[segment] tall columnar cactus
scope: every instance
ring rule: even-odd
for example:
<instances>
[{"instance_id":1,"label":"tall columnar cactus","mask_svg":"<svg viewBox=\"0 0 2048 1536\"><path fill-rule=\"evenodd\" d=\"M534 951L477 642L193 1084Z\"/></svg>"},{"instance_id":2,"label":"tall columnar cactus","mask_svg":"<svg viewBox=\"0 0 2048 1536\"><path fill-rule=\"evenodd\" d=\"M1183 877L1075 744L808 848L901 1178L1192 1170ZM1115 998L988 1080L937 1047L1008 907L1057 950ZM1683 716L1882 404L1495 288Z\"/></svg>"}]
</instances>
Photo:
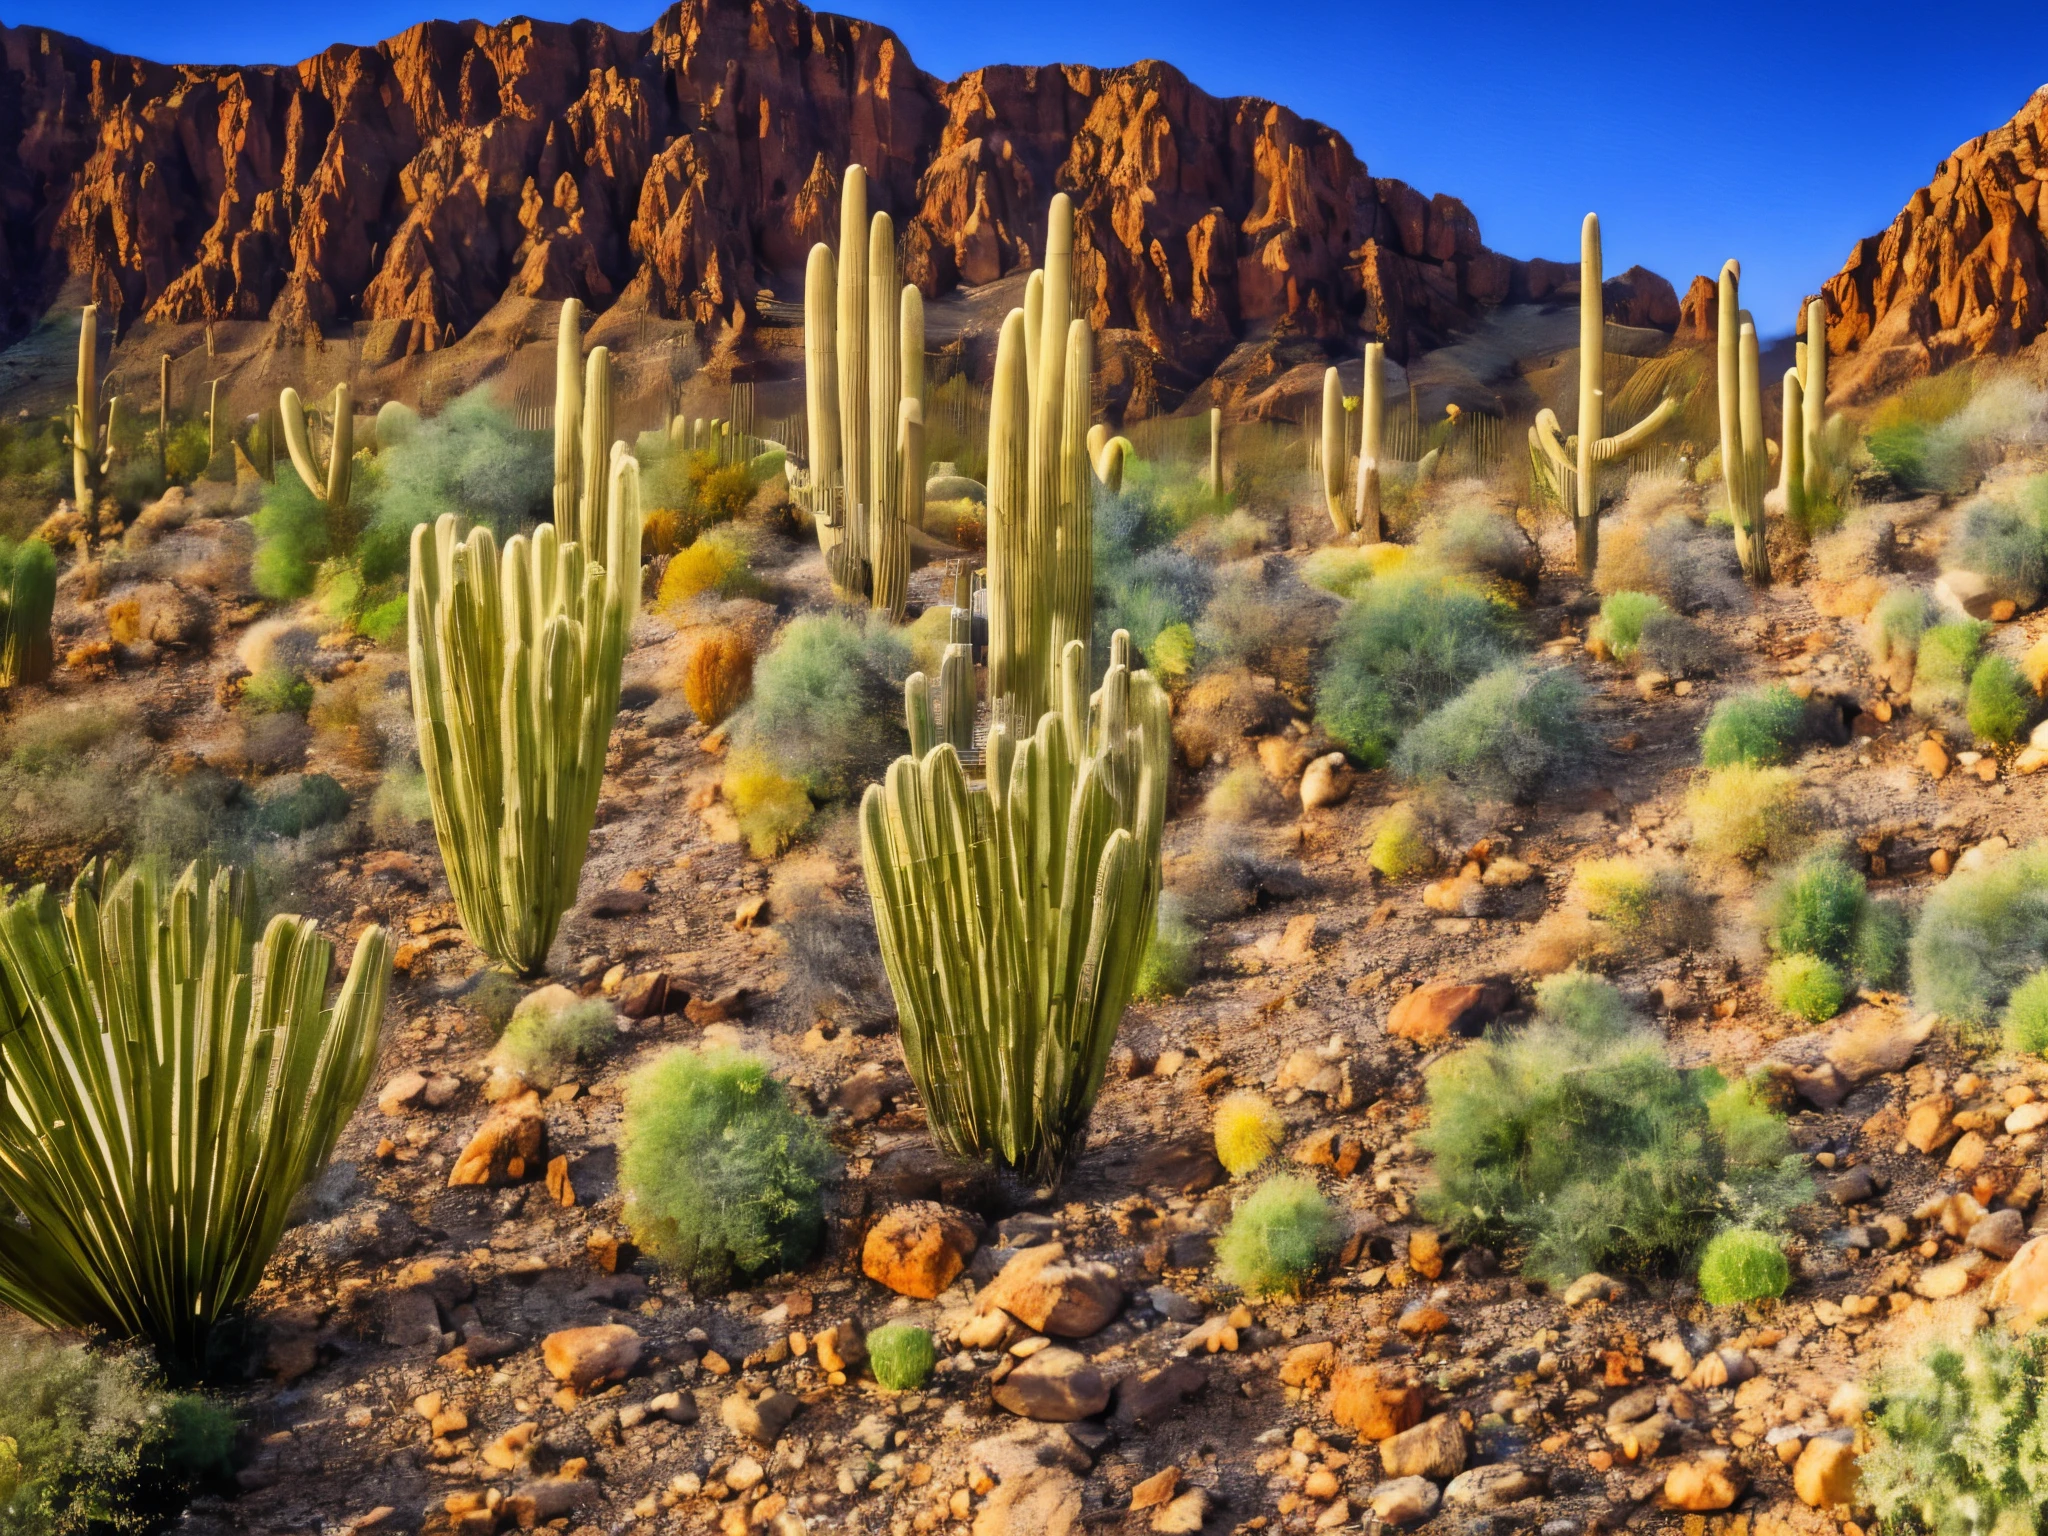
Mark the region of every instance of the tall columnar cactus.
<instances>
[{"instance_id":1,"label":"tall columnar cactus","mask_svg":"<svg viewBox=\"0 0 2048 1536\"><path fill-rule=\"evenodd\" d=\"M554 421L554 522L559 540L596 549L604 540L593 532L608 523L612 511L608 504L612 440L612 378L608 348L594 347L586 358L582 353L582 305L572 297L563 301L557 337L557 370Z\"/></svg>"},{"instance_id":2,"label":"tall columnar cactus","mask_svg":"<svg viewBox=\"0 0 2048 1536\"><path fill-rule=\"evenodd\" d=\"M1631 453L1664 426L1679 409L1676 399L1667 398L1638 424L1614 436L1604 436L1604 303L1600 230L1597 214L1587 213L1582 225L1579 415L1576 437L1568 440L1554 411L1544 408L1531 429L1531 440L1576 492L1574 517L1579 575L1591 579L1598 561L1599 505L1596 466Z\"/></svg>"},{"instance_id":3,"label":"tall columnar cactus","mask_svg":"<svg viewBox=\"0 0 2048 1536\"><path fill-rule=\"evenodd\" d=\"M604 544L588 553L546 524L508 540L501 554L488 527L462 534L453 514L413 530L409 622L414 713L439 846L462 923L477 948L523 976L540 973L564 912L573 904L599 796L607 746L618 707L622 660L639 597L641 525L637 462L617 443L612 452Z\"/></svg>"},{"instance_id":4,"label":"tall columnar cactus","mask_svg":"<svg viewBox=\"0 0 2048 1536\"><path fill-rule=\"evenodd\" d=\"M1208 413L1208 420L1210 435L1209 460L1207 475L1207 483L1211 496L1220 498L1224 493L1222 462L1222 417L1220 408L1212 407Z\"/></svg>"},{"instance_id":5,"label":"tall columnar cactus","mask_svg":"<svg viewBox=\"0 0 2048 1536\"><path fill-rule=\"evenodd\" d=\"M1373 341L1364 347L1361 400L1361 446L1358 470L1355 528L1367 542L1379 542L1382 536L1381 460L1384 449L1385 380L1385 344Z\"/></svg>"},{"instance_id":6,"label":"tall columnar cactus","mask_svg":"<svg viewBox=\"0 0 2048 1536\"><path fill-rule=\"evenodd\" d=\"M837 256L822 242L813 248L807 264L805 298L806 403L810 460L807 498L835 591L843 601L869 600L875 609L899 620L904 612L910 566L910 530L922 527L924 500L924 318L922 292L898 281L894 224L886 212L868 213L866 176L860 166L849 166L842 185L840 242Z\"/></svg>"},{"instance_id":7,"label":"tall columnar cactus","mask_svg":"<svg viewBox=\"0 0 2048 1536\"><path fill-rule=\"evenodd\" d=\"M159 400L156 443L158 464L158 484L168 488L168 448L170 433L169 407L172 381L172 356L164 352L160 357Z\"/></svg>"},{"instance_id":8,"label":"tall columnar cactus","mask_svg":"<svg viewBox=\"0 0 2048 1536\"><path fill-rule=\"evenodd\" d=\"M279 396L279 419L290 457L299 477L313 496L336 514L347 509L351 487L354 444L353 400L347 381L336 384L330 403L330 441L328 461L324 469L318 463L300 395L294 388L284 387Z\"/></svg>"},{"instance_id":9,"label":"tall columnar cactus","mask_svg":"<svg viewBox=\"0 0 2048 1536\"><path fill-rule=\"evenodd\" d=\"M1064 648L1055 705L1020 739L999 722L987 738L985 782L971 784L950 741L899 759L862 800L860 845L882 953L901 1021L905 1059L939 1143L955 1155L999 1162L1037 1181L1054 1180L1080 1146L1116 1033L1152 933L1160 884L1160 842L1169 772L1169 706L1148 672L1131 671L1129 637L1119 630L1102 686L1089 694L1086 649L1077 639Z\"/></svg>"},{"instance_id":10,"label":"tall columnar cactus","mask_svg":"<svg viewBox=\"0 0 2048 1536\"><path fill-rule=\"evenodd\" d=\"M75 507L89 515L93 510L99 481L111 466L118 415L118 396L108 403L104 424L100 416L100 382L97 369L98 331L97 304L87 304L82 311L78 350L75 398L65 411L66 439L72 451Z\"/></svg>"},{"instance_id":11,"label":"tall columnar cactus","mask_svg":"<svg viewBox=\"0 0 2048 1536\"><path fill-rule=\"evenodd\" d=\"M1827 349L1824 300L1816 298L1808 302L1805 314L1805 337L1796 344L1796 368L1786 374L1786 412L1781 433L1784 441L1781 480L1788 515L1800 522L1831 494L1831 465L1825 433L1825 407L1827 388Z\"/></svg>"},{"instance_id":12,"label":"tall columnar cactus","mask_svg":"<svg viewBox=\"0 0 2048 1536\"><path fill-rule=\"evenodd\" d=\"M200 862L169 887L147 867L107 879L94 869L78 878L64 907L42 886L0 910L0 1205L11 1214L0 1250L0 1302L48 1326L145 1339L185 1369L202 1363L210 1330L255 1290L303 1185L323 1169L373 1070L393 951L384 929L366 928L332 1008L324 1000L334 955L312 919L278 914L258 933L253 883L237 871Z\"/></svg>"},{"instance_id":13,"label":"tall columnar cactus","mask_svg":"<svg viewBox=\"0 0 2048 1536\"><path fill-rule=\"evenodd\" d=\"M210 381L207 421L209 450L208 457L209 468L216 461L227 435L223 430L224 424L221 418L220 379Z\"/></svg>"},{"instance_id":14,"label":"tall columnar cactus","mask_svg":"<svg viewBox=\"0 0 2048 1536\"><path fill-rule=\"evenodd\" d=\"M0 561L0 577L5 577L5 586L0 588L0 688L42 683L52 674L54 653L50 626L54 605L56 580L55 559L51 545L35 538L13 550L11 569Z\"/></svg>"},{"instance_id":15,"label":"tall columnar cactus","mask_svg":"<svg viewBox=\"0 0 2048 1536\"><path fill-rule=\"evenodd\" d=\"M1769 585L1771 578L1763 505L1769 457L1763 432L1758 342L1752 318L1739 304L1739 262L1728 260L1719 275L1717 329L1717 393L1720 426L1722 474L1740 563L1747 578L1758 587Z\"/></svg>"},{"instance_id":16,"label":"tall columnar cactus","mask_svg":"<svg viewBox=\"0 0 2048 1536\"><path fill-rule=\"evenodd\" d=\"M1345 486L1347 465L1345 414L1338 370L1330 366L1324 374L1321 414L1320 466L1326 506L1336 532L1340 536L1351 533L1353 527Z\"/></svg>"}]
</instances>

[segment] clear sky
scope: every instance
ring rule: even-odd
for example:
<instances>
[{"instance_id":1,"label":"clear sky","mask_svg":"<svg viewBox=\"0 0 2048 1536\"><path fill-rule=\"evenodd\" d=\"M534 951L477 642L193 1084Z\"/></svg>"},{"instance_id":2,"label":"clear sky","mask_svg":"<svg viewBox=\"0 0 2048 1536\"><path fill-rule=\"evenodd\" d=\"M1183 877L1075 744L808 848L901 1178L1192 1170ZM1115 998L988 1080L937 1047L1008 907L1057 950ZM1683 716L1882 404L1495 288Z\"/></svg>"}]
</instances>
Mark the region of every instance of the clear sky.
<instances>
[{"instance_id":1,"label":"clear sky","mask_svg":"<svg viewBox=\"0 0 2048 1536\"><path fill-rule=\"evenodd\" d=\"M1211 93L1267 96L1342 130L1373 171L1460 197L1476 212L1486 243L1511 255L1574 258L1581 214L1601 213L1610 275L1637 261L1667 275L1678 289L1732 255L1743 260L1746 299L1768 333L1789 331L1797 302L1839 267L1857 237L1881 230L1944 154L2009 118L2048 76L2048 7L2025 5L1947 12L1892 1L1728 0L1716 6L1586 0L1564 7L1492 0L1261 4L1237 0L864 0L849 9L895 28L921 67L946 78L988 62L1121 64L1148 57L1168 59ZM344 9L223 2L168 11L153 0L12 0L0 17L67 30L102 45L176 62L293 62L333 42L372 43L438 11L431 0L359 0ZM657 13L647 0L547 0L529 13L559 20L585 15L639 29Z\"/></svg>"}]
</instances>

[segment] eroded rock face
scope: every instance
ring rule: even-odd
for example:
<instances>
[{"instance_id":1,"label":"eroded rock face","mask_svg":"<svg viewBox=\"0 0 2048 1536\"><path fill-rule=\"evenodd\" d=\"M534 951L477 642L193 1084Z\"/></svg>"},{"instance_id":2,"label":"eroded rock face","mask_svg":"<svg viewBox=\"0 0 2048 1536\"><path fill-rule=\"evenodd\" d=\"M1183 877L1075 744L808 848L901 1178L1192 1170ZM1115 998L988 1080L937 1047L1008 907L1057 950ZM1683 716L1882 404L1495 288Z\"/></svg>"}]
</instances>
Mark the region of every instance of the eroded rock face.
<instances>
[{"instance_id":1,"label":"eroded rock face","mask_svg":"<svg viewBox=\"0 0 2048 1536\"><path fill-rule=\"evenodd\" d=\"M1249 329L1311 339L1376 333L1400 359L1480 305L1540 296L1556 279L1486 249L1465 205L1372 175L1340 135L1272 103L1209 97L1168 65L987 67L947 84L921 72L888 29L776 0L687 0L637 34L589 22L423 23L375 47L337 46L294 67L179 67L119 56L41 28L0 29L0 96L20 103L0 118L0 327L19 332L75 277L120 320L270 320L291 335L367 319L366 362L437 347L465 333L504 297L582 300L744 330L758 289L795 300L808 247L836 227L843 166L868 167L873 205L896 214L910 278L931 294L1024 271L1041 259L1047 200L1064 189L1077 201L1076 283L1104 340L1105 369L1136 404L1214 368Z\"/></svg>"},{"instance_id":2,"label":"eroded rock face","mask_svg":"<svg viewBox=\"0 0 2048 1536\"><path fill-rule=\"evenodd\" d=\"M1843 268L1823 286L1829 351L1847 355L1831 374L1831 399L1854 400L1974 355L2010 353L2030 344L2048 323L2048 210L2042 207L2040 175L2048 175L2041 134L2048 117L2048 87L2035 93L2010 122L1961 146L1938 164L1933 181L1915 192L1885 231L1858 241Z\"/></svg>"}]
</instances>

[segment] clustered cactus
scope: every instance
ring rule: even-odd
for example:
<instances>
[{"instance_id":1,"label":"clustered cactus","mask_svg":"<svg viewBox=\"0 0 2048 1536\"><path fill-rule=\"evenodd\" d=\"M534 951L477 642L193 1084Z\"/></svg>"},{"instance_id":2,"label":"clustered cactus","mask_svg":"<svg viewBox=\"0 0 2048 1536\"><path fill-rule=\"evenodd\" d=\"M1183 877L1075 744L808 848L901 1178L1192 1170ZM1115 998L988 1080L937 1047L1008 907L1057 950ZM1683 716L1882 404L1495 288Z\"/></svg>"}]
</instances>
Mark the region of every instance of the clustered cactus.
<instances>
[{"instance_id":1,"label":"clustered cactus","mask_svg":"<svg viewBox=\"0 0 2048 1536\"><path fill-rule=\"evenodd\" d=\"M1530 430L1531 445L1548 460L1561 485L1571 485L1575 491L1574 521L1579 575L1591 579L1598 562L1599 506L1596 479L1597 465L1631 454L1665 425L1678 410L1678 402L1668 397L1637 425L1613 436L1604 436L1605 328L1601 245L1598 215L1589 212L1583 221L1580 287L1580 380L1578 400L1578 432L1568 440L1554 411L1545 407Z\"/></svg>"},{"instance_id":2,"label":"clustered cactus","mask_svg":"<svg viewBox=\"0 0 2048 1536\"><path fill-rule=\"evenodd\" d=\"M924 325L922 293L912 284L898 285L894 225L887 212L868 214L865 171L849 165L842 185L840 250L836 256L822 241L810 251L805 284L805 338L811 510L836 593L845 601L868 600L874 609L897 621L903 617L910 566L910 529L922 527L924 502Z\"/></svg>"},{"instance_id":3,"label":"clustered cactus","mask_svg":"<svg viewBox=\"0 0 2048 1536\"><path fill-rule=\"evenodd\" d=\"M0 591L0 689L47 681L53 669L54 655L50 624L55 602L56 575L54 550L40 539L28 541L14 552L10 579Z\"/></svg>"},{"instance_id":4,"label":"clustered cactus","mask_svg":"<svg viewBox=\"0 0 2048 1536\"><path fill-rule=\"evenodd\" d=\"M296 389L286 386L279 395L280 424L293 466L308 491L334 515L345 511L349 503L354 447L353 401L349 386L345 380L335 386L330 405L328 461L324 469L319 464L308 427L305 408Z\"/></svg>"},{"instance_id":5,"label":"clustered cactus","mask_svg":"<svg viewBox=\"0 0 2048 1536\"><path fill-rule=\"evenodd\" d=\"M1717 339L1717 395L1719 408L1722 471L1740 564L1746 576L1757 586L1767 586L1771 578L1763 508L1768 453L1762 423L1758 341L1753 319L1739 304L1739 262L1725 262L1719 277ZM1788 425L1798 420L1797 382L1788 372L1786 401Z\"/></svg>"}]
</instances>

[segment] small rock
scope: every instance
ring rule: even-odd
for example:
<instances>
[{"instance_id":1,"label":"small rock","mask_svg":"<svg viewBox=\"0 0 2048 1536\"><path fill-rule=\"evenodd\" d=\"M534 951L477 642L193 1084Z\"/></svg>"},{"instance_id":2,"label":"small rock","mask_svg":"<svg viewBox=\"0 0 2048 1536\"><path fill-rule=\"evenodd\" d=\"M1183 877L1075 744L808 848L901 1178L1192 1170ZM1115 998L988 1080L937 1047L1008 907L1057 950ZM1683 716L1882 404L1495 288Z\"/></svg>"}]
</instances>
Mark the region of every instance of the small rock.
<instances>
[{"instance_id":1,"label":"small rock","mask_svg":"<svg viewBox=\"0 0 2048 1536\"><path fill-rule=\"evenodd\" d=\"M1461 873L1432 882L1425 886L1423 893L1424 905L1430 909L1455 917L1479 916L1485 909L1486 893L1482 879Z\"/></svg>"},{"instance_id":2,"label":"small rock","mask_svg":"<svg viewBox=\"0 0 2048 1536\"><path fill-rule=\"evenodd\" d=\"M1162 1506L1173 1497L1179 1482L1179 1468L1170 1464L1161 1471L1142 1480L1132 1488L1128 1509L1134 1513Z\"/></svg>"},{"instance_id":3,"label":"small rock","mask_svg":"<svg viewBox=\"0 0 2048 1536\"><path fill-rule=\"evenodd\" d=\"M1924 1268L1912 1283L1913 1293L1931 1300L1943 1300L1959 1295L1970 1287L1973 1276L1967 1262L1957 1261Z\"/></svg>"},{"instance_id":4,"label":"small rock","mask_svg":"<svg viewBox=\"0 0 2048 1536\"><path fill-rule=\"evenodd\" d=\"M503 1185L518 1182L542 1171L546 1128L538 1094L530 1090L503 1102L483 1123L452 1167L448 1182L450 1187Z\"/></svg>"},{"instance_id":5,"label":"small rock","mask_svg":"<svg viewBox=\"0 0 2048 1536\"><path fill-rule=\"evenodd\" d=\"M1389 1525L1406 1526L1419 1524L1429 1519L1436 1513L1441 1497L1435 1484L1425 1477L1407 1476L1382 1482L1374 1487L1368 1497L1369 1506L1379 1520Z\"/></svg>"},{"instance_id":6,"label":"small rock","mask_svg":"<svg viewBox=\"0 0 2048 1536\"><path fill-rule=\"evenodd\" d=\"M1352 787L1352 778L1344 752L1332 752L1312 761L1305 770L1300 784L1300 799L1304 812L1314 811L1341 803L1348 797Z\"/></svg>"},{"instance_id":7,"label":"small rock","mask_svg":"<svg viewBox=\"0 0 2048 1536\"><path fill-rule=\"evenodd\" d=\"M1120 1426L1154 1425L1170 1417L1190 1398L1201 1392L1209 1381L1203 1368L1184 1361L1173 1361L1155 1369L1139 1371L1126 1375L1114 1387L1115 1419Z\"/></svg>"},{"instance_id":8,"label":"small rock","mask_svg":"<svg viewBox=\"0 0 2048 1536\"><path fill-rule=\"evenodd\" d=\"M1951 767L1951 761L1948 753L1941 743L1931 738L1924 738L1917 749L1916 760L1923 771L1937 781L1945 777Z\"/></svg>"},{"instance_id":9,"label":"small rock","mask_svg":"<svg viewBox=\"0 0 2048 1536\"><path fill-rule=\"evenodd\" d=\"M1443 1503L1481 1510L1489 1510L1539 1495L1544 1491L1544 1482L1538 1477L1515 1463L1497 1463L1472 1468L1455 1476L1444 1489Z\"/></svg>"},{"instance_id":10,"label":"small rock","mask_svg":"<svg viewBox=\"0 0 2048 1536\"><path fill-rule=\"evenodd\" d=\"M1955 1107L1955 1100L1946 1092L1938 1092L1921 1099L1910 1105L1903 1139L1912 1147L1923 1154L1930 1154L1945 1146L1959 1134L1952 1120Z\"/></svg>"},{"instance_id":11,"label":"small rock","mask_svg":"<svg viewBox=\"0 0 2048 1536\"><path fill-rule=\"evenodd\" d=\"M1334 1371L1328 1403L1329 1416L1340 1426L1354 1430L1363 1438L1383 1442L1415 1427L1421 1421L1424 1404L1423 1391L1418 1387L1385 1383L1374 1365L1341 1365Z\"/></svg>"},{"instance_id":12,"label":"small rock","mask_svg":"<svg viewBox=\"0 0 2048 1536\"><path fill-rule=\"evenodd\" d=\"M546 1336L542 1343L543 1360L550 1373L559 1381L579 1392L625 1380L640 1360L643 1344L635 1329L618 1323L564 1329Z\"/></svg>"},{"instance_id":13,"label":"small rock","mask_svg":"<svg viewBox=\"0 0 2048 1536\"><path fill-rule=\"evenodd\" d=\"M984 1313L999 1308L1035 1331L1065 1338L1084 1338L1100 1330L1120 1312L1125 1297L1114 1267L1093 1260L1067 1260L1064 1245L1049 1242L1019 1251L978 1295L976 1311Z\"/></svg>"},{"instance_id":14,"label":"small rock","mask_svg":"<svg viewBox=\"0 0 2048 1536\"><path fill-rule=\"evenodd\" d=\"M2024 1216L2017 1210L2008 1208L1992 1212L1976 1222L1969 1228L1966 1238L1967 1246L2000 1259L2012 1259L2027 1240Z\"/></svg>"},{"instance_id":15,"label":"small rock","mask_svg":"<svg viewBox=\"0 0 2048 1536\"><path fill-rule=\"evenodd\" d=\"M1210 1495L1197 1486L1180 1494L1155 1512L1150 1523L1151 1530L1166 1536L1190 1536L1201 1529L1210 1509Z\"/></svg>"},{"instance_id":16,"label":"small rock","mask_svg":"<svg viewBox=\"0 0 2048 1536\"><path fill-rule=\"evenodd\" d=\"M2015 1327L2030 1328L2048 1318L2048 1235L2027 1239L1996 1279L1989 1292L1989 1305L2000 1310L2011 1309Z\"/></svg>"},{"instance_id":17,"label":"small rock","mask_svg":"<svg viewBox=\"0 0 2048 1536\"><path fill-rule=\"evenodd\" d=\"M1562 1299L1566 1307L1576 1307L1591 1301L1613 1302L1623 1298L1629 1293L1626 1283L1597 1272L1592 1272L1575 1279L1565 1290Z\"/></svg>"},{"instance_id":18,"label":"small rock","mask_svg":"<svg viewBox=\"0 0 2048 1536\"><path fill-rule=\"evenodd\" d=\"M1465 1431L1453 1415L1440 1414L1380 1443L1382 1465L1387 1477L1424 1476L1436 1479L1448 1479L1463 1470L1469 1452Z\"/></svg>"},{"instance_id":19,"label":"small rock","mask_svg":"<svg viewBox=\"0 0 2048 1536\"><path fill-rule=\"evenodd\" d=\"M379 1092L377 1106L380 1112L388 1116L400 1116L421 1101L427 1088L427 1077L416 1071L405 1071L390 1079Z\"/></svg>"},{"instance_id":20,"label":"small rock","mask_svg":"<svg viewBox=\"0 0 2048 1536\"><path fill-rule=\"evenodd\" d=\"M966 1215L934 1202L915 1202L888 1210L869 1231L862 1247L862 1268L867 1277L901 1295L924 1300L934 1299L958 1277L979 1246L975 1232Z\"/></svg>"},{"instance_id":21,"label":"small rock","mask_svg":"<svg viewBox=\"0 0 2048 1536\"><path fill-rule=\"evenodd\" d=\"M1730 1508L1747 1486L1747 1474L1724 1453L1702 1453L1698 1458L1678 1463L1667 1475L1663 1491L1665 1503L1671 1508L1692 1512L1709 1512Z\"/></svg>"},{"instance_id":22,"label":"small rock","mask_svg":"<svg viewBox=\"0 0 2048 1536\"><path fill-rule=\"evenodd\" d=\"M771 1390L755 1400L737 1391L728 1396L720 1403L720 1419L728 1430L764 1446L773 1446L780 1437L790 1421L803 1405L802 1400L787 1392Z\"/></svg>"},{"instance_id":23,"label":"small rock","mask_svg":"<svg viewBox=\"0 0 2048 1536\"><path fill-rule=\"evenodd\" d=\"M1853 1445L1833 1434L1825 1434L1808 1441L1794 1465L1793 1476L1795 1492L1804 1503L1812 1507L1826 1509L1855 1503L1859 1469Z\"/></svg>"},{"instance_id":24,"label":"small rock","mask_svg":"<svg viewBox=\"0 0 2048 1536\"><path fill-rule=\"evenodd\" d=\"M1010 1412L1040 1422L1071 1422L1096 1416L1108 1406L1111 1390L1099 1370L1077 1352L1058 1345L1040 1350L1017 1366L992 1390L995 1401Z\"/></svg>"},{"instance_id":25,"label":"small rock","mask_svg":"<svg viewBox=\"0 0 2048 1536\"><path fill-rule=\"evenodd\" d=\"M1401 998L1392 1008L1385 1025L1388 1034L1424 1046L1435 1045L1449 1038L1470 1038L1479 1035L1515 1002L1512 984L1503 979L1494 978L1475 984L1430 982Z\"/></svg>"}]
</instances>

